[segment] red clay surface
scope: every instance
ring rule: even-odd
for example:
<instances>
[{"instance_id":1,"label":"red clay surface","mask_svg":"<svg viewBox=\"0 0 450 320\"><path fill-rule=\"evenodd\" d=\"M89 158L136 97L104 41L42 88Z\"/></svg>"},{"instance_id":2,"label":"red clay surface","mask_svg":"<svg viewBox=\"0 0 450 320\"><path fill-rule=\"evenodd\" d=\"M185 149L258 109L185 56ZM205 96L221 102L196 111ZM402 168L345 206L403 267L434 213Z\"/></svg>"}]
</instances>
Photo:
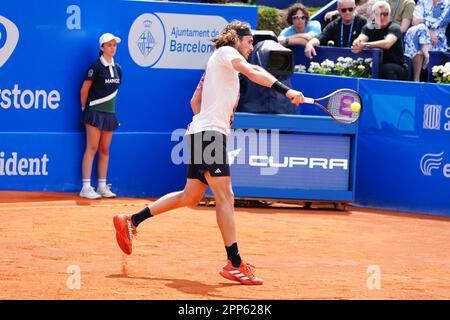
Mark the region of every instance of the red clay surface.
<instances>
[{"instance_id":1,"label":"red clay surface","mask_svg":"<svg viewBox=\"0 0 450 320\"><path fill-rule=\"evenodd\" d=\"M218 271L224 262L225 252L216 222L214 207L203 207L178 209L147 220L138 229L139 233L132 256L123 256L116 243L112 217L118 213L133 213L152 201L143 199L83 200L76 195L47 193L0 192L0 299L450 299L450 218L372 210L350 207L347 212L328 210L307 210L299 208L236 208L236 217L239 247L243 258L257 267L257 274L265 280L264 286L241 286L220 277ZM79 268L81 289L73 289L74 268Z\"/></svg>"}]
</instances>

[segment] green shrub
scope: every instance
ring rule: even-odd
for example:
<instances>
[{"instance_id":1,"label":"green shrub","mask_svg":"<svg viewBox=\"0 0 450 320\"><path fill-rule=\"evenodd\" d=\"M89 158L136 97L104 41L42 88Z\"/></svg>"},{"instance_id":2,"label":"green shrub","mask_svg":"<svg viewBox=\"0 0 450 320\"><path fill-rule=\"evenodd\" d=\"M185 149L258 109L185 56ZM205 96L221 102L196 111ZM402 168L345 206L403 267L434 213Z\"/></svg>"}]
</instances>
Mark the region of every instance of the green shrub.
<instances>
[{"instance_id":1,"label":"green shrub","mask_svg":"<svg viewBox=\"0 0 450 320\"><path fill-rule=\"evenodd\" d=\"M276 8L269 7L263 6L258 6L258 21L257 30L270 30L274 32L277 36L285 26L280 10Z\"/></svg>"}]
</instances>

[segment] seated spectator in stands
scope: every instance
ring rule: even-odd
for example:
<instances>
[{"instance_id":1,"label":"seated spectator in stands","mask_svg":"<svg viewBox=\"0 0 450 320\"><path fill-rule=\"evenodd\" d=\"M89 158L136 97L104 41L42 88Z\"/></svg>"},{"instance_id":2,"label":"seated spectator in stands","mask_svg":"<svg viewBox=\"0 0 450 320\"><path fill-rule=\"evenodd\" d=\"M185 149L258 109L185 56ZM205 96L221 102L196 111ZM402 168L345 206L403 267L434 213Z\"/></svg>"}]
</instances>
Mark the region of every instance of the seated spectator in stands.
<instances>
[{"instance_id":1,"label":"seated spectator in stands","mask_svg":"<svg viewBox=\"0 0 450 320\"><path fill-rule=\"evenodd\" d=\"M366 18L355 13L356 9L355 2L354 0L338 0L338 6L339 18L334 20L326 26L321 34L316 38L311 39L305 46L305 55L310 59L317 54L313 46L320 46L332 45L336 47L351 47L352 43L356 39L367 22Z\"/></svg>"},{"instance_id":2,"label":"seated spectator in stands","mask_svg":"<svg viewBox=\"0 0 450 320\"><path fill-rule=\"evenodd\" d=\"M357 39L353 42L352 49L353 53L358 53L367 48L379 48L383 50L383 54L381 70L381 78L395 80L407 80L408 74L404 55L401 30L399 25L391 21L391 12L389 4L384 1L376 1L372 8L372 15L368 23L363 28Z\"/></svg>"},{"instance_id":3,"label":"seated spectator in stands","mask_svg":"<svg viewBox=\"0 0 450 320\"><path fill-rule=\"evenodd\" d=\"M392 21L400 25L402 33L405 33L408 28L410 27L413 15L415 4L415 0L389 0L388 3L390 4L392 13ZM356 2L356 10L358 14L363 16L368 19L371 14L371 8L376 1L377 0L361 0ZM324 18L325 21L333 19L338 13L338 10L328 11Z\"/></svg>"},{"instance_id":4,"label":"seated spectator in stands","mask_svg":"<svg viewBox=\"0 0 450 320\"><path fill-rule=\"evenodd\" d=\"M413 17L414 10L416 5L415 0L388 0L391 7L392 15L392 21L400 25L400 28L403 34L410 28Z\"/></svg>"},{"instance_id":5,"label":"seated spectator in stands","mask_svg":"<svg viewBox=\"0 0 450 320\"><path fill-rule=\"evenodd\" d=\"M405 55L412 59L413 67L413 80L418 83L420 80L421 68L426 69L428 65L430 50L446 52L448 48L446 33L446 28L449 22L450 16L450 1L446 0L419 0L414 10L413 25L407 32L405 36Z\"/></svg>"},{"instance_id":6,"label":"seated spectator in stands","mask_svg":"<svg viewBox=\"0 0 450 320\"><path fill-rule=\"evenodd\" d=\"M371 9L372 6L376 0L355 0L356 10L357 15L361 15L367 19L370 17ZM324 17L325 22L330 21L337 17L340 11L336 10L332 10L327 12Z\"/></svg>"},{"instance_id":7,"label":"seated spectator in stands","mask_svg":"<svg viewBox=\"0 0 450 320\"><path fill-rule=\"evenodd\" d=\"M296 3L288 8L287 12L286 21L290 26L282 30L278 38L278 42L284 46L297 45L304 45L310 40L321 33L321 27L320 22L316 21L310 21L310 16L309 12L305 6L299 3Z\"/></svg>"}]
</instances>

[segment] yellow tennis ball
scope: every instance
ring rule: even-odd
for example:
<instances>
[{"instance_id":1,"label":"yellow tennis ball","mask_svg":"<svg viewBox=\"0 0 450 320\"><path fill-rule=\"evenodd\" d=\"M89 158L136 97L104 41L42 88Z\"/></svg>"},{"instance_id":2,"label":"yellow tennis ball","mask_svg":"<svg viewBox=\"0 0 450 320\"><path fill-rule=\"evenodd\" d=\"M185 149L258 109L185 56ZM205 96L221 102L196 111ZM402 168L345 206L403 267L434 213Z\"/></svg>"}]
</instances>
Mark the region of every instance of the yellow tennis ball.
<instances>
[{"instance_id":1,"label":"yellow tennis ball","mask_svg":"<svg viewBox=\"0 0 450 320\"><path fill-rule=\"evenodd\" d=\"M350 107L352 112L359 112L361 110L361 106L360 103L356 102L352 102L354 103L351 103Z\"/></svg>"}]
</instances>

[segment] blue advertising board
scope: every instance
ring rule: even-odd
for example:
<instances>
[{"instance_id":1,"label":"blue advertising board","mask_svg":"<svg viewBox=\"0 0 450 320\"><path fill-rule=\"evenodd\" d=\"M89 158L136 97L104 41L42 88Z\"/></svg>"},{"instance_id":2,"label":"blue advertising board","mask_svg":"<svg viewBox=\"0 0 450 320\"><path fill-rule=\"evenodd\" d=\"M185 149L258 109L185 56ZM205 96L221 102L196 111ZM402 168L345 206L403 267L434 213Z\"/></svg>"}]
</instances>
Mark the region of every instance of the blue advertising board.
<instances>
[{"instance_id":1,"label":"blue advertising board","mask_svg":"<svg viewBox=\"0 0 450 320\"><path fill-rule=\"evenodd\" d=\"M78 120L80 108L79 91L89 65L94 62L99 51L98 38L103 32L110 32L122 38L115 59L123 67L123 81L119 91L117 112L123 131L164 131L176 127L185 127L191 115L188 102L212 51L210 39L216 36L227 22L236 19L244 20L256 26L257 9L253 7L189 4L160 2L108 0L89 1L85 0L71 1L61 0L2 2L1 13L1 53L5 60L0 68L0 108L1 130L18 132L27 131L81 131ZM142 40L145 35L153 36L153 40ZM143 45L147 41L151 50Z\"/></svg>"},{"instance_id":2,"label":"blue advertising board","mask_svg":"<svg viewBox=\"0 0 450 320\"><path fill-rule=\"evenodd\" d=\"M359 125L358 148L358 157L356 199L359 204L397 210L450 215L450 102L450 86L427 83L394 82L379 80L360 80L360 89L366 98L367 105Z\"/></svg>"},{"instance_id":3,"label":"blue advertising board","mask_svg":"<svg viewBox=\"0 0 450 320\"><path fill-rule=\"evenodd\" d=\"M20 1L2 3L0 15L0 190L25 190L78 192L81 184L81 160L85 145L84 129L80 124L80 88L89 65L97 59L99 35L110 31L122 39L115 59L123 67L123 81L118 94L117 113L122 126L114 133L110 154L108 181L120 196L158 196L183 187L185 180L185 165L173 161L173 151L180 141L172 132L185 128L192 118L189 101L211 53L209 40L229 21L236 19L248 21L255 28L257 13L256 7L191 4L167 2L106 0L90 1L45 0ZM346 126L333 122L320 109L310 105L299 106L299 115L236 115L234 129L280 129L280 158L269 160L271 155L242 153L254 166L234 167L235 193L241 196L275 198L353 200L359 205L406 211L450 215L450 85L364 79L294 73L292 85L314 99L341 88L351 88L360 92L364 105L358 125ZM248 172L258 173L263 168L279 166L278 177L263 176L249 185ZM343 159L350 158L349 170L345 172L340 167L329 169L330 159Z\"/></svg>"},{"instance_id":4,"label":"blue advertising board","mask_svg":"<svg viewBox=\"0 0 450 320\"><path fill-rule=\"evenodd\" d=\"M256 28L257 7L250 7L163 2L158 1L90 0L21 0L2 2L0 13L0 190L35 190L77 192L81 185L81 161L85 143L84 128L80 123L80 89L88 68L98 58L100 34L110 32L121 38L115 59L122 67L123 77L118 96L116 110L121 126L114 134L110 152L108 179L120 196L156 196L183 186L185 168L171 162L170 151L174 144L170 135L176 128L186 128L192 117L189 101L212 52L211 39L216 36L227 23L235 19L246 21ZM92 178L96 178L95 168Z\"/></svg>"},{"instance_id":5,"label":"blue advertising board","mask_svg":"<svg viewBox=\"0 0 450 320\"><path fill-rule=\"evenodd\" d=\"M228 150L229 160L231 167L234 195L238 197L302 200L323 200L348 202L354 200L354 187L356 156L356 144L357 124L343 125L334 122L329 116L272 115L243 113L236 113L233 133L229 139Z\"/></svg>"},{"instance_id":6,"label":"blue advertising board","mask_svg":"<svg viewBox=\"0 0 450 320\"><path fill-rule=\"evenodd\" d=\"M265 188L269 187L281 189L332 190L349 191L350 140L349 136L320 135L292 133L278 133L262 131L255 132L254 138L248 138L249 131L236 130L230 140L230 146L233 159L231 168L233 176L233 188L246 187ZM263 140L264 146L259 145Z\"/></svg>"},{"instance_id":7,"label":"blue advertising board","mask_svg":"<svg viewBox=\"0 0 450 320\"><path fill-rule=\"evenodd\" d=\"M319 97L340 88L353 88L361 93L363 104L363 111L358 123L355 192L355 203L364 206L413 212L450 215L450 146L449 142L450 128L450 85L438 85L430 83L417 83L398 81L353 78L296 73L292 78L292 86L303 91L306 96ZM320 109L304 105L299 108L299 114L324 114Z\"/></svg>"}]
</instances>

